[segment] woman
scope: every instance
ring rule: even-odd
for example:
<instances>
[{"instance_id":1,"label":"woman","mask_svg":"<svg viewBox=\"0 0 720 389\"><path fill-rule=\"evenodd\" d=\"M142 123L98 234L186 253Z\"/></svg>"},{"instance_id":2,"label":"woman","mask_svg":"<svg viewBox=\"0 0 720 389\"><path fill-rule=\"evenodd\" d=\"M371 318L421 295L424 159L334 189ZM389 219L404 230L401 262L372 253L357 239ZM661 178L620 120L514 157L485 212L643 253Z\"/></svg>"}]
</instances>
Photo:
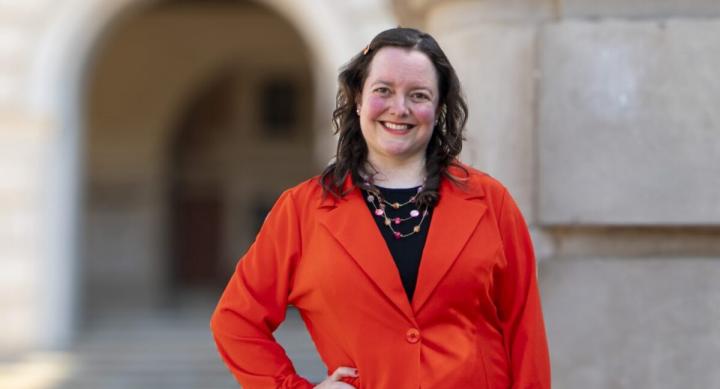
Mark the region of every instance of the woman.
<instances>
[{"instance_id":1,"label":"woman","mask_svg":"<svg viewBox=\"0 0 720 389\"><path fill-rule=\"evenodd\" d=\"M341 71L334 124L339 136L336 159L322 174L283 193L269 214L254 244L240 261L210 322L220 353L234 375L245 388L361 388L384 389L421 388L549 388L549 363L531 242L521 214L505 188L494 179L457 162L467 111L456 73L432 36L413 29L396 28L382 32ZM298 309L331 376L316 386L299 376L272 333L282 321L289 303Z\"/></svg>"}]
</instances>

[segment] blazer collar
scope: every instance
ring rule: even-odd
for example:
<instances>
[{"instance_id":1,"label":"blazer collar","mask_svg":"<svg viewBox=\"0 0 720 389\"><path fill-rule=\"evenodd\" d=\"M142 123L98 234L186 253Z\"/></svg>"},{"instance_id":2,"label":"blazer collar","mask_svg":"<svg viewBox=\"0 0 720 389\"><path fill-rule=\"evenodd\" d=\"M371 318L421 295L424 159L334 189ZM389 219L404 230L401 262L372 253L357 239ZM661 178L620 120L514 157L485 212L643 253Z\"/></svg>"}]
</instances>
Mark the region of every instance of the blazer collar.
<instances>
[{"instance_id":1,"label":"blazer collar","mask_svg":"<svg viewBox=\"0 0 720 389\"><path fill-rule=\"evenodd\" d=\"M456 260L486 210L486 206L481 202L471 200L485 196L481 188L474 188L467 190L443 178L439 189L440 199L434 210L426 243L423 250L417 282L412 304L408 300L397 269L387 245L370 213L360 190L352 185L350 178L345 181L345 189L351 189L345 197L338 199L329 195L321 201L320 207L328 208L328 212L321 213L319 221L345 249L359 267L387 298L408 319L415 324L415 315L430 297L437 286Z\"/></svg>"},{"instance_id":2,"label":"blazer collar","mask_svg":"<svg viewBox=\"0 0 720 389\"><path fill-rule=\"evenodd\" d=\"M434 210L430 227L421 260L416 287L412 303L413 311L418 312L431 296L437 286L455 262L486 211L487 207L483 202L474 200L484 197L484 193L481 187L472 187L470 182L456 184L443 179L439 190L440 198Z\"/></svg>"}]
</instances>

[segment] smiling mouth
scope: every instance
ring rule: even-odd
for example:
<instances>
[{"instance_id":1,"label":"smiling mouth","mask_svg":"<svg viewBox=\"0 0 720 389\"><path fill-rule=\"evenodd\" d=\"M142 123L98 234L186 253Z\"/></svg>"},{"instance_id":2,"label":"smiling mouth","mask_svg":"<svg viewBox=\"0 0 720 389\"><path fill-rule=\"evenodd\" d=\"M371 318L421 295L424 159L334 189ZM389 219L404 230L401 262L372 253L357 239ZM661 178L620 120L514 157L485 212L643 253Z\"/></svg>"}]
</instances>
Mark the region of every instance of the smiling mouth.
<instances>
[{"instance_id":1,"label":"smiling mouth","mask_svg":"<svg viewBox=\"0 0 720 389\"><path fill-rule=\"evenodd\" d=\"M415 127L415 126L410 124L404 123L393 123L384 121L380 121L384 128L392 132L401 133L403 133Z\"/></svg>"}]
</instances>

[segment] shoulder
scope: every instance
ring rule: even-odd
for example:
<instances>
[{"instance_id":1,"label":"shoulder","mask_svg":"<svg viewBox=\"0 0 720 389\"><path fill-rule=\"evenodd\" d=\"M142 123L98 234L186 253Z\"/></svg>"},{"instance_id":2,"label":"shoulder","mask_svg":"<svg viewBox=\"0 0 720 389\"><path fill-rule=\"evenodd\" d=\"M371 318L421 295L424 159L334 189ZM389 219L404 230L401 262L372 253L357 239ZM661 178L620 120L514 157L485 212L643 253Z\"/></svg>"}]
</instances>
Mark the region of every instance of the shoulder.
<instances>
[{"instance_id":1,"label":"shoulder","mask_svg":"<svg viewBox=\"0 0 720 389\"><path fill-rule=\"evenodd\" d=\"M458 179L458 183L452 185L457 189L473 197L486 198L492 202L501 201L507 192L507 188L500 181L489 174L465 164L460 164L457 166L453 166L449 169L449 173Z\"/></svg>"},{"instance_id":2,"label":"shoulder","mask_svg":"<svg viewBox=\"0 0 720 389\"><path fill-rule=\"evenodd\" d=\"M522 213L514 199L504 184L497 179L486 173L465 165L461 165L467 172L463 177L465 177L464 181L459 185L466 194L464 195L473 199L473 201L481 201L487 206L499 225L510 226L514 228L519 225L525 226L525 222ZM461 172L464 170L457 168Z\"/></svg>"},{"instance_id":3,"label":"shoulder","mask_svg":"<svg viewBox=\"0 0 720 389\"><path fill-rule=\"evenodd\" d=\"M265 223L286 225L290 222L293 223L298 222L300 226L307 220L312 217L322 200L322 189L317 177L313 177L302 182L283 191L276 200L272 208L266 217Z\"/></svg>"},{"instance_id":4,"label":"shoulder","mask_svg":"<svg viewBox=\"0 0 720 389\"><path fill-rule=\"evenodd\" d=\"M323 195L323 189L320 183L320 176L315 176L305 180L290 188L285 191L286 194L291 196L296 199L301 200L321 199Z\"/></svg>"},{"instance_id":5,"label":"shoulder","mask_svg":"<svg viewBox=\"0 0 720 389\"><path fill-rule=\"evenodd\" d=\"M317 208L323 200L324 196L324 192L320 182L319 176L314 176L287 189L281 194L278 200L278 203L290 203L293 207L299 211L307 210Z\"/></svg>"}]
</instances>

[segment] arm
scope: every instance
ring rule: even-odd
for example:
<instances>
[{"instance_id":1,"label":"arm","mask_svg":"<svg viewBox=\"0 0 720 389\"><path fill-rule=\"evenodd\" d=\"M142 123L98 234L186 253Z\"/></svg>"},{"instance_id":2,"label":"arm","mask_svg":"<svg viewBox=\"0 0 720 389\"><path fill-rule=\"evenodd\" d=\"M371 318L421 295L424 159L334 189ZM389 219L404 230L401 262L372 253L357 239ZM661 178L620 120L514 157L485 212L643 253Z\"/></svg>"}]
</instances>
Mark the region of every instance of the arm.
<instances>
[{"instance_id":1,"label":"arm","mask_svg":"<svg viewBox=\"0 0 720 389\"><path fill-rule=\"evenodd\" d=\"M534 253L528 229L522 216L514 201L505 189L498 217L498 222L503 244L504 254L507 262L505 267L496 273L497 287L495 297L504 338L505 346L510 359L512 385L512 389L550 389L550 371L548 350L538 288Z\"/></svg>"},{"instance_id":2,"label":"arm","mask_svg":"<svg viewBox=\"0 0 720 389\"><path fill-rule=\"evenodd\" d=\"M313 388L312 384L297 374L284 350L275 340L272 333L284 319L296 264L301 254L301 245L299 220L291 194L286 191L278 200L265 221L255 241L246 254L240 261L220 300L211 320L211 329L220 354L232 373L244 388L253 389L289 388L298 389Z\"/></svg>"}]
</instances>

